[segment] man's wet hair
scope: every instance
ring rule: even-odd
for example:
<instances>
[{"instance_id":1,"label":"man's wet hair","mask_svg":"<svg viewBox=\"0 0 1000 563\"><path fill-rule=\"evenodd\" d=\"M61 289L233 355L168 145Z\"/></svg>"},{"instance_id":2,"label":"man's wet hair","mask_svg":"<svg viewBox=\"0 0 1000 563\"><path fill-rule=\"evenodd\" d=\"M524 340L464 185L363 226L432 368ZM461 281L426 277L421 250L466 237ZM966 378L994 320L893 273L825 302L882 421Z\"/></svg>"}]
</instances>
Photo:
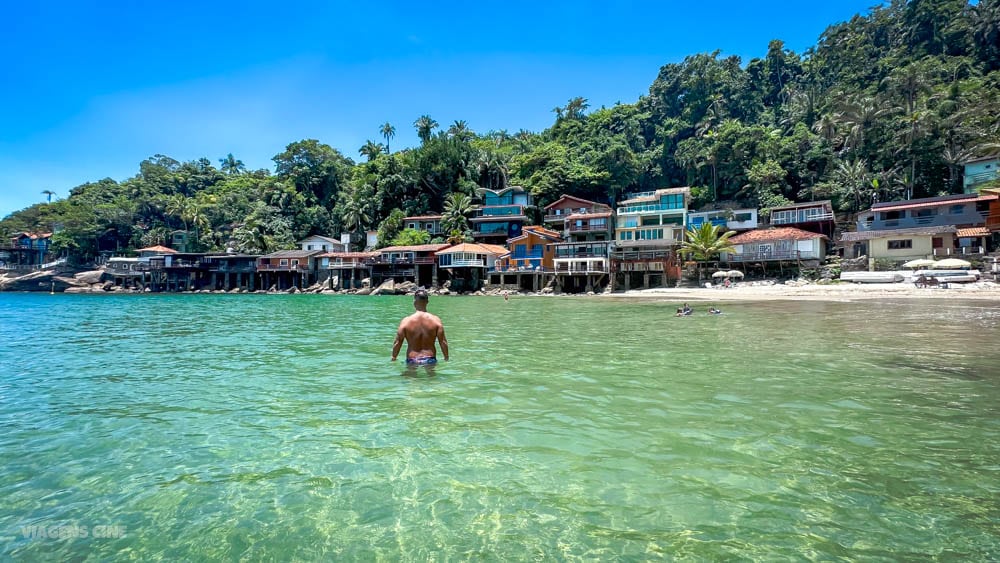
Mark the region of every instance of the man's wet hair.
<instances>
[{"instance_id":1,"label":"man's wet hair","mask_svg":"<svg viewBox=\"0 0 1000 563\"><path fill-rule=\"evenodd\" d=\"M418 289L414 294L414 301L428 301L429 297L427 291L423 289Z\"/></svg>"}]
</instances>

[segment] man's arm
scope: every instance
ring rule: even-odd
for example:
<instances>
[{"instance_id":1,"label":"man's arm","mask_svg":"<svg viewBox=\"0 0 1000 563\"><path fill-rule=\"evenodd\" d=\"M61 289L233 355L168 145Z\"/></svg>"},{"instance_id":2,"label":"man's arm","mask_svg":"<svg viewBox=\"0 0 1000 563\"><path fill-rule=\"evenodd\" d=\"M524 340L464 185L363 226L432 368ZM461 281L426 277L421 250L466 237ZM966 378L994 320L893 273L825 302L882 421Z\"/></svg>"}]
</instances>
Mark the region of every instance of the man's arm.
<instances>
[{"instance_id":1,"label":"man's arm","mask_svg":"<svg viewBox=\"0 0 1000 563\"><path fill-rule=\"evenodd\" d=\"M397 357L399 353L405 336L404 331L404 324L405 323L401 322L397 330L396 336L393 345L392 352L391 361L396 361Z\"/></svg>"},{"instance_id":2,"label":"man's arm","mask_svg":"<svg viewBox=\"0 0 1000 563\"><path fill-rule=\"evenodd\" d=\"M449 351L448 344L446 339L445 332L443 325L439 325L437 336L445 361L449 360Z\"/></svg>"}]
</instances>

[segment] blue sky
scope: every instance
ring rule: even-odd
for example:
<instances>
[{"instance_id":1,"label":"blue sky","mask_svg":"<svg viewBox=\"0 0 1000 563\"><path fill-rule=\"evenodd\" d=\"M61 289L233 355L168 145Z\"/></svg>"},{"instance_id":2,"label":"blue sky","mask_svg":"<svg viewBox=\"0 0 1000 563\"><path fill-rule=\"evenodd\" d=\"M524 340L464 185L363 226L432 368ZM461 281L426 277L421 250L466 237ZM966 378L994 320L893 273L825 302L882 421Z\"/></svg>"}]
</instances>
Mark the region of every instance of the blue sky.
<instances>
[{"instance_id":1,"label":"blue sky","mask_svg":"<svg viewBox=\"0 0 1000 563\"><path fill-rule=\"evenodd\" d=\"M49 188L64 198L75 185L107 177L123 180L137 173L139 161L158 153L183 161L206 157L214 162L231 152L251 168L274 168L270 159L292 141L315 137L357 160L357 149L368 139L382 141L377 130L387 120L397 128L392 150L418 143L411 123L425 113L443 125L464 118L475 131L496 129L541 131L553 122L552 108L577 95L588 99L592 107L634 101L647 92L661 65L716 49L748 59L764 56L770 39L781 39L797 53L814 44L826 26L865 11L877 0L823 2L719 0L709 3L667 1L602 3L488 2L437 2L432 8L415 2L233 2L70 0L8 3L3 9L4 33L0 35L0 154L0 217L44 199L40 192Z\"/></svg>"}]
</instances>

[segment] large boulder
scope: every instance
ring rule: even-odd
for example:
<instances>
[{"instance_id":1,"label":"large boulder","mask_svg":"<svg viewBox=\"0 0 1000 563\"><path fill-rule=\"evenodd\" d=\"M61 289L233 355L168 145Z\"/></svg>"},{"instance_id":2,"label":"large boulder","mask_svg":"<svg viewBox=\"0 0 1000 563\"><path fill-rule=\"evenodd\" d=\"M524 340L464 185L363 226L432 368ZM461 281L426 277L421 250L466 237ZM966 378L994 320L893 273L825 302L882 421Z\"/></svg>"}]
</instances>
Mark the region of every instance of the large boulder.
<instances>
[{"instance_id":1,"label":"large boulder","mask_svg":"<svg viewBox=\"0 0 1000 563\"><path fill-rule=\"evenodd\" d=\"M396 285L394 280L389 279L391 280L387 280L370 292L370 295L392 295L396 293Z\"/></svg>"},{"instance_id":2,"label":"large boulder","mask_svg":"<svg viewBox=\"0 0 1000 563\"><path fill-rule=\"evenodd\" d=\"M94 270L92 271L81 272L74 274L73 278L84 284L90 285L100 283L105 273L103 270Z\"/></svg>"},{"instance_id":3,"label":"large boulder","mask_svg":"<svg viewBox=\"0 0 1000 563\"><path fill-rule=\"evenodd\" d=\"M407 294L415 292L419 287L414 283L409 281L405 281L399 284L396 284L395 289L395 293L398 295Z\"/></svg>"},{"instance_id":4,"label":"large boulder","mask_svg":"<svg viewBox=\"0 0 1000 563\"><path fill-rule=\"evenodd\" d=\"M372 294L373 290L369 287L365 287L363 288L358 290L353 294L358 295L368 295Z\"/></svg>"}]
</instances>

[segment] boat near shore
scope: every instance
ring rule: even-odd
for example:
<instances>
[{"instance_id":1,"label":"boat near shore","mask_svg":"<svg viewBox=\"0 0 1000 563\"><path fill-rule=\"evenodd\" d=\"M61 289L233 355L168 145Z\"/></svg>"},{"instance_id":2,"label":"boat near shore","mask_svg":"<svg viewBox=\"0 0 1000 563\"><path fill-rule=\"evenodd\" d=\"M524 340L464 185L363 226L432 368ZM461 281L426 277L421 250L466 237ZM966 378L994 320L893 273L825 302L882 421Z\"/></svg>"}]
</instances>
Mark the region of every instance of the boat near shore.
<instances>
[{"instance_id":1,"label":"boat near shore","mask_svg":"<svg viewBox=\"0 0 1000 563\"><path fill-rule=\"evenodd\" d=\"M840 280L856 283L898 283L904 281L904 277L902 273L891 271L880 272L858 271L856 272L842 272L840 276Z\"/></svg>"}]
</instances>

